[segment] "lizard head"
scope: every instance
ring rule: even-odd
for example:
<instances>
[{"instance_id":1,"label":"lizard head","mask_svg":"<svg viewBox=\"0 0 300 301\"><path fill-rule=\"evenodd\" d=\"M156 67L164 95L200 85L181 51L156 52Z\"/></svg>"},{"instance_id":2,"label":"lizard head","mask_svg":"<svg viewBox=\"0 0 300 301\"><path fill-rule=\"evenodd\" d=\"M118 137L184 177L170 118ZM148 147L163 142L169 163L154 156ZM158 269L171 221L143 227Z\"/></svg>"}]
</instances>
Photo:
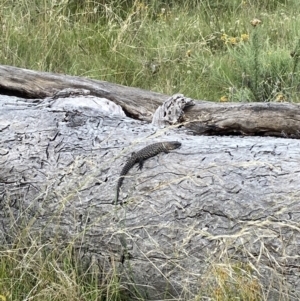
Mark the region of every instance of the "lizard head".
<instances>
[{"instance_id":1,"label":"lizard head","mask_svg":"<svg viewBox=\"0 0 300 301\"><path fill-rule=\"evenodd\" d=\"M168 141L170 142L166 142L166 147L169 149L167 150L171 150L179 148L181 145L181 143L177 141Z\"/></svg>"}]
</instances>

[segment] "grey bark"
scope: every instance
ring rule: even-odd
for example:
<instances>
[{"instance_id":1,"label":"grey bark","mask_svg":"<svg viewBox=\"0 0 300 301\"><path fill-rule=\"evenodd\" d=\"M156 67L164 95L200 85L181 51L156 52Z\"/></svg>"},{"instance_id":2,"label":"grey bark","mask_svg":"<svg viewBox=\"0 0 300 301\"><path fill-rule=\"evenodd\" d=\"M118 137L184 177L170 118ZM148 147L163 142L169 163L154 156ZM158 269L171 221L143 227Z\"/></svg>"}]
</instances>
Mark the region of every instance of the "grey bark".
<instances>
[{"instance_id":1,"label":"grey bark","mask_svg":"<svg viewBox=\"0 0 300 301\"><path fill-rule=\"evenodd\" d=\"M269 137L205 136L191 136L189 129L159 129L145 122L126 117L105 99L103 105L93 107L92 103L101 103L97 97L50 98L30 100L1 96L0 119L1 142L0 157L0 243L10 245L21 235L52 245L72 245L82 262L89 266L91 258L103 269L109 270L112 265L116 265L121 278L135 296L139 294L143 299L160 300L164 298L184 300L194 300L198 294L206 301L207 288L212 285L212 271L219 267L237 264L251 277L263 284L264 300L298 300L300 296L300 228L299 224L300 214L299 140ZM143 170L131 169L122 186L120 196L125 205L114 206L115 187L122 167L131 153L149 144L168 140L176 140L182 142L182 147L167 154L161 154L146 161Z\"/></svg>"},{"instance_id":2,"label":"grey bark","mask_svg":"<svg viewBox=\"0 0 300 301\"><path fill-rule=\"evenodd\" d=\"M252 135L300 138L300 107L298 104L286 103L215 103L198 100L195 106L188 108L182 121L194 134L223 135L233 134ZM40 72L8 66L0 65L0 94L16 95L31 98L41 98L54 96L59 91L66 88L88 90L91 95L106 98L121 106L128 116L141 120L151 122L155 110L167 100L170 96L162 94L100 81L72 76Z\"/></svg>"}]
</instances>

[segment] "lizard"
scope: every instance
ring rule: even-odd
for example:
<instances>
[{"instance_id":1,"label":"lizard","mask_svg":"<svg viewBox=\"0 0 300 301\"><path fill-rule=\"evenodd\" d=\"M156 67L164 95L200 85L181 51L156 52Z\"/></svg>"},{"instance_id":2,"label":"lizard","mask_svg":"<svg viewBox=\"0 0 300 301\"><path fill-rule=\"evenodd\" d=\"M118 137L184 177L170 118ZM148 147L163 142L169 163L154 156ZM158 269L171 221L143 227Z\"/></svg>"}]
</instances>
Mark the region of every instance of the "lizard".
<instances>
[{"instance_id":1,"label":"lizard","mask_svg":"<svg viewBox=\"0 0 300 301\"><path fill-rule=\"evenodd\" d=\"M128 160L121 171L119 179L117 183L116 190L115 204L117 204L118 203L119 191L124 179L124 177L128 172L134 165L134 164L139 163L139 169L141 170L143 166L143 162L144 160L157 155L162 152L168 153L171 150L173 150L180 147L181 143L177 141L168 141L164 142L160 142L149 145L135 153L132 153L131 157Z\"/></svg>"}]
</instances>

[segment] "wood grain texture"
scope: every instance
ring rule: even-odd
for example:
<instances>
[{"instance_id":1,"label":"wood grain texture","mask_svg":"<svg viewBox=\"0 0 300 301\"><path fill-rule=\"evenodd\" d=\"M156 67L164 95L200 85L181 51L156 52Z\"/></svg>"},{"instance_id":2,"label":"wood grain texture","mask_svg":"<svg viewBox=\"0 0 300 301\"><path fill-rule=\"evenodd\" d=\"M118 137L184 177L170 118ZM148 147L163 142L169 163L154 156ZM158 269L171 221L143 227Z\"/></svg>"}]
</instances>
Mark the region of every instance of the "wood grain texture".
<instances>
[{"instance_id":1,"label":"wood grain texture","mask_svg":"<svg viewBox=\"0 0 300 301\"><path fill-rule=\"evenodd\" d=\"M81 89L89 90L92 95L109 99L119 105L130 115L141 120L152 121L152 114L161 103L169 96L158 93L148 91L141 89L119 85L107 82L80 77L45 72L41 72L25 69L10 66L0 65L0 94L4 94L21 96L27 98L42 98L54 96L57 92L66 88ZM147 106L143 106L146 102Z\"/></svg>"},{"instance_id":2,"label":"wood grain texture","mask_svg":"<svg viewBox=\"0 0 300 301\"><path fill-rule=\"evenodd\" d=\"M0 96L0 128L1 134L0 165L0 244L12 244L20 233L50 245L73 245L83 263L89 264L91 257L95 258L103 269L117 263L121 278L130 288L133 282L144 299L180 298L190 300L207 287L210 271L216 266L229 262L244 263L252 267L253 273L264 285L268 300L298 300L300 295L299 253L300 235L300 195L299 140L268 137L225 137L191 136L184 128L159 130L147 123L124 117L103 115L100 110L76 109L76 97L72 109L41 106L43 100L31 102L10 97ZM147 145L164 139L180 141L182 145L180 149L146 160L142 171L132 168L123 183L120 195L125 206L113 206L116 181L127 158L135 151ZM121 258L124 253L124 238L130 255L122 265Z\"/></svg>"},{"instance_id":3,"label":"wood grain texture","mask_svg":"<svg viewBox=\"0 0 300 301\"><path fill-rule=\"evenodd\" d=\"M187 108L182 124L189 128L190 131L197 135L245 135L272 136L288 138L300 138L300 108L298 104L288 103L219 103L197 100L195 106ZM14 95L32 98L42 98L54 96L58 92L66 88L79 89L86 89L94 96L106 98L121 106L127 115L135 119L151 122L155 110L170 97L163 94L91 79L52 73L40 72L8 66L0 65L0 94Z\"/></svg>"},{"instance_id":4,"label":"wood grain texture","mask_svg":"<svg viewBox=\"0 0 300 301\"><path fill-rule=\"evenodd\" d=\"M224 135L232 134L237 135L247 135L270 136L281 137L300 138L300 105L293 103L222 103L202 102L193 107L188 108L187 116L187 127L199 134Z\"/></svg>"}]
</instances>

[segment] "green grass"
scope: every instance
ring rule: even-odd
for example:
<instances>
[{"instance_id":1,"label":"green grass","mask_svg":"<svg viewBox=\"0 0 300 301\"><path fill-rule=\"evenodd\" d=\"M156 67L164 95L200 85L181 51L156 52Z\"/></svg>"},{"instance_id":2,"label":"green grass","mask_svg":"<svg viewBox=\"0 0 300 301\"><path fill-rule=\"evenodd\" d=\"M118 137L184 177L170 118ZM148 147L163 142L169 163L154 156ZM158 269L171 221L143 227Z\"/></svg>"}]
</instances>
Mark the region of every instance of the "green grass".
<instances>
[{"instance_id":1,"label":"green grass","mask_svg":"<svg viewBox=\"0 0 300 301\"><path fill-rule=\"evenodd\" d=\"M94 300L101 301L123 301L128 300L125 295L124 290L118 280L116 270L112 268L109 272L103 273L94 264L83 273L81 268L80 261L73 254L71 245L62 252L56 250L49 246L40 244L32 240L30 244L26 248L22 242L22 247L16 246L6 250L2 249L0 252L0 301L7 301L25 300L48 301L65 301L69 300L76 301Z\"/></svg>"},{"instance_id":2,"label":"green grass","mask_svg":"<svg viewBox=\"0 0 300 301\"><path fill-rule=\"evenodd\" d=\"M218 1L198 0L181 2L169 1L165 4L159 0L145 1L105 1L88 1L20 0L18 5L13 5L13 0L0 0L0 7L2 14L0 22L2 27L0 59L0 63L39 70L64 73L104 80L131 86L135 86L168 94L180 92L190 97L217 101L221 98L233 101L298 101L299 95L299 56L290 56L291 51L300 52L298 29L300 25L297 1L272 1L236 0ZM255 28L249 22L254 18L259 18L263 22ZM248 41L241 41L241 35L250 37ZM221 39L225 33L228 39Z\"/></svg>"}]
</instances>

